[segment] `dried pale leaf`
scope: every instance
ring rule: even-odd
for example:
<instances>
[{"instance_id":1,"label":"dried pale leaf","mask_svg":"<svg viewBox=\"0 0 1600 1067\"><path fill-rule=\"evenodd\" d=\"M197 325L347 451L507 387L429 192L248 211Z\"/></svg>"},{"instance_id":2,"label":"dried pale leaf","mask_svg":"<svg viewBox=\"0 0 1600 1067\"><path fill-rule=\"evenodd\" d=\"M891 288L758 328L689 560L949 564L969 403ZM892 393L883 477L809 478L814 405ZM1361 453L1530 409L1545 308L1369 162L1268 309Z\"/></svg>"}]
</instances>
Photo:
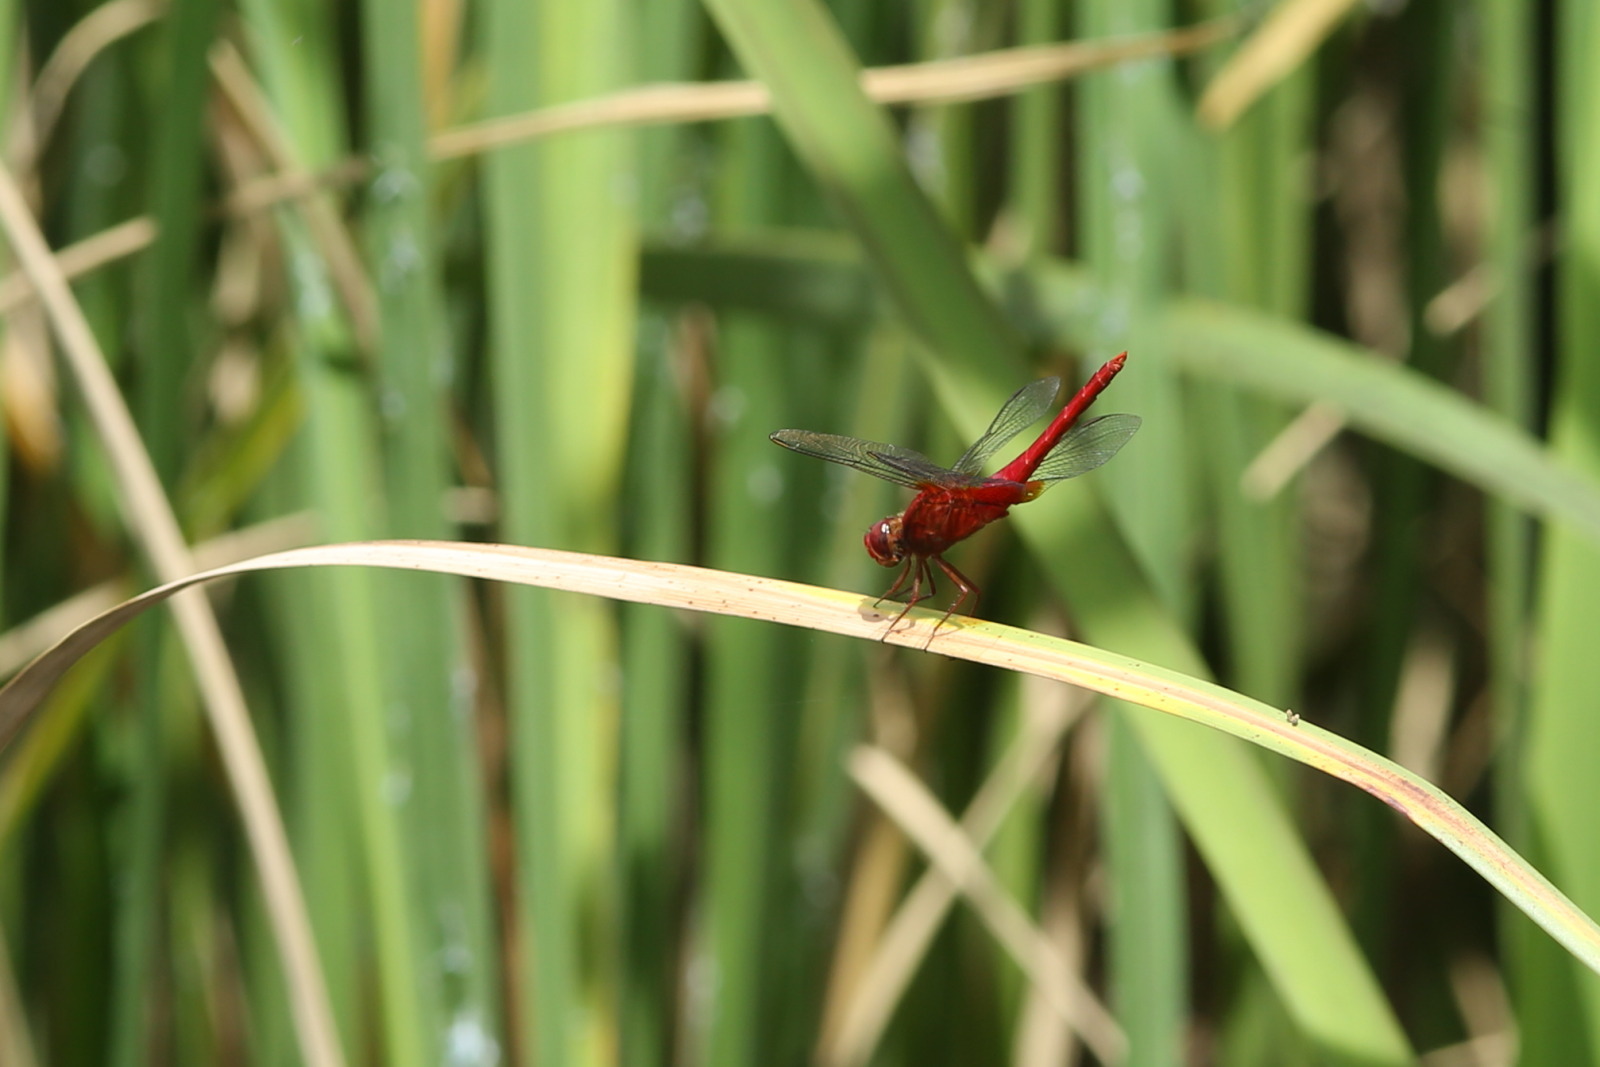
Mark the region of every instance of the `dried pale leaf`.
<instances>
[{"instance_id":1,"label":"dried pale leaf","mask_svg":"<svg viewBox=\"0 0 1600 1067\"><path fill-rule=\"evenodd\" d=\"M1200 120L1212 129L1226 129L1263 94L1299 66L1330 35L1336 25L1360 0L1285 0L1274 9L1209 84L1196 109Z\"/></svg>"}]
</instances>

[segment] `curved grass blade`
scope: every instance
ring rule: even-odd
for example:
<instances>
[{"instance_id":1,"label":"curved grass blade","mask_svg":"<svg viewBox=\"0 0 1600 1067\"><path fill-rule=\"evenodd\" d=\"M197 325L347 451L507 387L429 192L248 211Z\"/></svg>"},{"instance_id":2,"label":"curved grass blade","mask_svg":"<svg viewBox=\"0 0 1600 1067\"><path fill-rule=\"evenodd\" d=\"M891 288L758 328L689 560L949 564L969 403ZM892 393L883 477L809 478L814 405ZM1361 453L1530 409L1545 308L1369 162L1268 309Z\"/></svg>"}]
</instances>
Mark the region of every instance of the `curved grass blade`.
<instances>
[{"instance_id":1,"label":"curved grass blade","mask_svg":"<svg viewBox=\"0 0 1600 1067\"><path fill-rule=\"evenodd\" d=\"M1389 805L1458 855L1586 965L1600 975L1600 927L1467 810L1440 789L1390 761L1288 713L1194 677L1089 646L996 623L966 620L937 634L938 650L945 655L1068 683L1218 730L1356 785ZM74 663L123 625L189 587L249 573L299 567L373 567L441 573L577 592L619 600L770 621L874 640L881 637L882 616L864 609L867 599L855 593L702 568L508 545L423 541L391 541L315 546L257 557L173 581L126 601L79 626L0 689L0 749L10 742L51 688ZM920 608L906 616L914 623L888 636L889 643L920 647L943 616Z\"/></svg>"}]
</instances>

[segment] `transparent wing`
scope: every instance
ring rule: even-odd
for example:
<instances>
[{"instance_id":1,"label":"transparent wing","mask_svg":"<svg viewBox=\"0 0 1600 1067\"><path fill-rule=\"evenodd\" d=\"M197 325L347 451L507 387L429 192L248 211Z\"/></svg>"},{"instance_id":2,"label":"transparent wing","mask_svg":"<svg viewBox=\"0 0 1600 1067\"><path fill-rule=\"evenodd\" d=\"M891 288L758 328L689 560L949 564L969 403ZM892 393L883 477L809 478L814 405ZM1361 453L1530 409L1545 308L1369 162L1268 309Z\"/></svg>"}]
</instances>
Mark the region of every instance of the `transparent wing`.
<instances>
[{"instance_id":1,"label":"transparent wing","mask_svg":"<svg viewBox=\"0 0 1600 1067\"><path fill-rule=\"evenodd\" d=\"M875 457L884 463L915 479L915 486L920 487L932 485L949 488L988 484L992 480L983 476L961 473L935 465L921 454L911 450L895 448L892 454L875 453Z\"/></svg>"},{"instance_id":2,"label":"transparent wing","mask_svg":"<svg viewBox=\"0 0 1600 1067\"><path fill-rule=\"evenodd\" d=\"M1004 404L987 430L954 465L953 469L957 474L976 475L991 456L1019 433L1049 412L1060 389L1060 378L1048 377L1030 383L1019 390Z\"/></svg>"},{"instance_id":3,"label":"transparent wing","mask_svg":"<svg viewBox=\"0 0 1600 1067\"><path fill-rule=\"evenodd\" d=\"M922 454L910 449L845 436L786 429L772 433L769 438L779 445L794 451L851 467L912 489L928 485L968 484L969 480L935 464Z\"/></svg>"},{"instance_id":4,"label":"transparent wing","mask_svg":"<svg viewBox=\"0 0 1600 1067\"><path fill-rule=\"evenodd\" d=\"M1057 481L1072 478L1096 469L1114 456L1133 435L1143 422L1139 416L1128 414L1110 414L1085 421L1072 428L1040 464L1032 478L1037 481Z\"/></svg>"}]
</instances>

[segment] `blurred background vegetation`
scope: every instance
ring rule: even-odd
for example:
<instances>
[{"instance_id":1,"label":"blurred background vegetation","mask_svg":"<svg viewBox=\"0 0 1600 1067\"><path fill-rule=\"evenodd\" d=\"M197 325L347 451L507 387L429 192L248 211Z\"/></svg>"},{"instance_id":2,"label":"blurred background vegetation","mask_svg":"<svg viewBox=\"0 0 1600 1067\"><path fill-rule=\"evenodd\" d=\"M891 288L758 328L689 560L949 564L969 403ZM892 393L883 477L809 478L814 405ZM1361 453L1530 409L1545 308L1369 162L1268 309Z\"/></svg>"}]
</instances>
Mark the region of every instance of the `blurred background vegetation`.
<instances>
[{"instance_id":1,"label":"blurred background vegetation","mask_svg":"<svg viewBox=\"0 0 1600 1067\"><path fill-rule=\"evenodd\" d=\"M1065 634L1219 681L1382 751L1460 797L1592 913L1600 908L1600 732L1595 725L1600 556L1577 514L1600 471L1600 9L1594 0L1194 0L638 0L316 3L311 0L15 0L0 3L5 178L26 196L113 371L139 437L109 438L22 276L0 280L1 669L8 675L79 617L164 575L124 467L143 448L200 562L309 542L409 536L509 541L802 579L876 594L889 583L858 538L903 492L772 447L767 433L790 425L903 443L950 461L1017 385L1048 372L1076 382L1120 349L1130 361L1099 407L1140 413L1145 427L1109 468L1051 494L956 551L992 618ZM158 614L102 648L63 682L0 769L0 1063L987 1064L1255 1063L1600 1063L1600 984L1448 853L1360 792L1189 726L939 657L751 622L423 576L328 570L249 579L212 596L287 829L322 979L285 962L283 886L262 890L263 843L241 827L237 765L214 739L190 641ZM1040 954L1025 971L851 778L862 744L907 765L978 843ZM1037 962L1086 982L1117 1024L1073 1029ZM1523 477L1517 456L1563 477Z\"/></svg>"}]
</instances>

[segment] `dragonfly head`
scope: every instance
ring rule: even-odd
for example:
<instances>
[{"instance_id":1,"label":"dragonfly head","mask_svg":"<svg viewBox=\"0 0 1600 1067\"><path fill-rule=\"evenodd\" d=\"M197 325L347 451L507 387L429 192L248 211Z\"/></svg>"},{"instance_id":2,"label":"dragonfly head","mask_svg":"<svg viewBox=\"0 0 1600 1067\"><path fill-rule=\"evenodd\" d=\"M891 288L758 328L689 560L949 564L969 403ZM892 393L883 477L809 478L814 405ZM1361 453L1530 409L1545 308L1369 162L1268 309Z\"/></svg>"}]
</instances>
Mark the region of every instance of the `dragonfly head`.
<instances>
[{"instance_id":1,"label":"dragonfly head","mask_svg":"<svg viewBox=\"0 0 1600 1067\"><path fill-rule=\"evenodd\" d=\"M886 567L897 566L904 558L906 553L902 538L902 519L899 514L881 520L873 524L865 534L864 541L867 552L879 564Z\"/></svg>"}]
</instances>

